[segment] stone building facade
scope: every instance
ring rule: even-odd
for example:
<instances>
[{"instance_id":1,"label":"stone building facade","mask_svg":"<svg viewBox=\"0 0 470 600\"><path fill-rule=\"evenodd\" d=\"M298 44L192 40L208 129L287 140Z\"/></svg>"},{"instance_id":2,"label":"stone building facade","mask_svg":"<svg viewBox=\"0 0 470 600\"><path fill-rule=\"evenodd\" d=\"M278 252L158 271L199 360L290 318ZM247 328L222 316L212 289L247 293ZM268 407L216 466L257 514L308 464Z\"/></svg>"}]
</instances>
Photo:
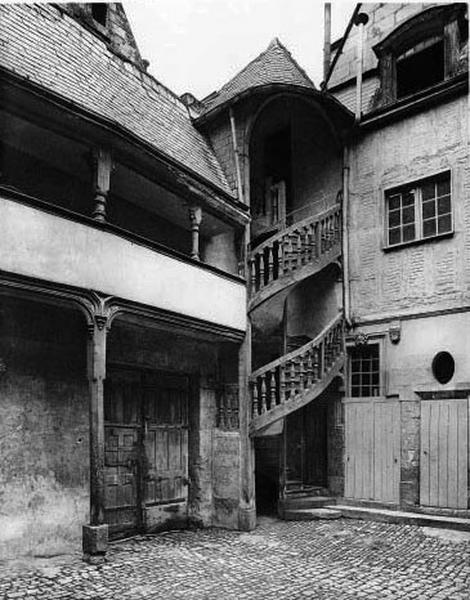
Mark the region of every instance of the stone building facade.
<instances>
[{"instance_id":1,"label":"stone building facade","mask_svg":"<svg viewBox=\"0 0 470 600\"><path fill-rule=\"evenodd\" d=\"M469 514L469 478L468 247L467 198L470 185L468 146L468 18L464 4L363 4L356 7L343 37L332 44L323 84L319 90L278 39L219 90L204 99L177 96L149 75L120 4L6 5L1 7L0 286L0 439L1 465L0 556L59 552L82 539L86 555L103 555L108 537L193 525L250 529L256 526L256 511L285 513L291 500L324 494L329 501Z\"/></svg>"}]
</instances>

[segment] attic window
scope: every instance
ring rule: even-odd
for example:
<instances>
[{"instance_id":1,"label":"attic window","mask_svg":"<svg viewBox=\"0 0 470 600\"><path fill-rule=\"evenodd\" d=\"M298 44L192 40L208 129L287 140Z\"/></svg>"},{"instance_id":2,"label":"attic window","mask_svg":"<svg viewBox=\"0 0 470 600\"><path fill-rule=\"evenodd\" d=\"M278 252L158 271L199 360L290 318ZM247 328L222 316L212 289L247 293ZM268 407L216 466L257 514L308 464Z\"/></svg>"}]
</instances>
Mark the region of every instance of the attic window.
<instances>
[{"instance_id":1,"label":"attic window","mask_svg":"<svg viewBox=\"0 0 470 600\"><path fill-rule=\"evenodd\" d=\"M466 65L463 50L467 37L466 4L454 4L435 6L419 12L396 28L384 39L373 47L379 62L381 84L374 108L391 104L396 101L428 90L466 71Z\"/></svg>"},{"instance_id":2,"label":"attic window","mask_svg":"<svg viewBox=\"0 0 470 600\"><path fill-rule=\"evenodd\" d=\"M108 5L105 3L92 3L91 8L92 16L95 21L104 27L106 27L107 19Z\"/></svg>"},{"instance_id":3,"label":"attic window","mask_svg":"<svg viewBox=\"0 0 470 600\"><path fill-rule=\"evenodd\" d=\"M396 92L397 98L401 98L430 87L444 80L444 42L442 38L434 37L418 44L396 58Z\"/></svg>"}]
</instances>

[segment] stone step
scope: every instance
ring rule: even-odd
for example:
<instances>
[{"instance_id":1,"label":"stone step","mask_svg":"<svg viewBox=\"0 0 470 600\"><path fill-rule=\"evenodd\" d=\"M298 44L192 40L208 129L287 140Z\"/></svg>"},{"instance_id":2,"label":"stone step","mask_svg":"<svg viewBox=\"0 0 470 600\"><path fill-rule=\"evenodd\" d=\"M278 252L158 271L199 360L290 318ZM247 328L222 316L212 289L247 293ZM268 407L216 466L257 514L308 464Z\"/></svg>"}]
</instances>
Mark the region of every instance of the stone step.
<instances>
[{"instance_id":1,"label":"stone step","mask_svg":"<svg viewBox=\"0 0 470 600\"><path fill-rule=\"evenodd\" d=\"M333 504L337 501L330 496L310 496L300 496L294 497L288 496L284 499L279 501L279 505L282 509L287 510L301 508L317 508L325 506L327 504Z\"/></svg>"},{"instance_id":2,"label":"stone step","mask_svg":"<svg viewBox=\"0 0 470 600\"><path fill-rule=\"evenodd\" d=\"M337 519L341 518L342 514L341 512L334 509L334 508L306 508L285 510L282 518L286 520L300 521L326 519Z\"/></svg>"},{"instance_id":3,"label":"stone step","mask_svg":"<svg viewBox=\"0 0 470 600\"><path fill-rule=\"evenodd\" d=\"M368 508L360 506L331 504L325 505L325 509L330 509L340 513L344 518L367 520L383 522L395 524L405 524L458 530L463 531L470 531L470 518L464 518L444 516L394 510Z\"/></svg>"}]
</instances>

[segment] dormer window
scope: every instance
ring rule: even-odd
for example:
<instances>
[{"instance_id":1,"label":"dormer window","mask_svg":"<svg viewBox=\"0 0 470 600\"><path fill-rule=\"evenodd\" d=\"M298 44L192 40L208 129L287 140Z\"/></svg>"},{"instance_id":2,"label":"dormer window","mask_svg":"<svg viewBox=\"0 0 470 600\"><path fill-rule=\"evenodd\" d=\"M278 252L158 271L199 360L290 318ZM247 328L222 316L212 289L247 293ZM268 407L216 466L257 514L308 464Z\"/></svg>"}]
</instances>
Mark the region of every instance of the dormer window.
<instances>
[{"instance_id":1,"label":"dormer window","mask_svg":"<svg viewBox=\"0 0 470 600\"><path fill-rule=\"evenodd\" d=\"M381 82L380 93L377 99L376 108L433 88L466 70L466 65L462 57L462 47L467 41L466 4L451 4L431 8L418 14L401 25L372 49L378 57Z\"/></svg>"},{"instance_id":2,"label":"dormer window","mask_svg":"<svg viewBox=\"0 0 470 600\"><path fill-rule=\"evenodd\" d=\"M106 3L92 3L91 6L91 11L94 21L103 27L106 27L107 22L107 18L108 6Z\"/></svg>"},{"instance_id":3,"label":"dormer window","mask_svg":"<svg viewBox=\"0 0 470 600\"><path fill-rule=\"evenodd\" d=\"M442 36L434 36L419 43L400 54L396 58L396 93L397 99L410 95L432 86L444 80L445 73L444 64L444 41Z\"/></svg>"}]
</instances>

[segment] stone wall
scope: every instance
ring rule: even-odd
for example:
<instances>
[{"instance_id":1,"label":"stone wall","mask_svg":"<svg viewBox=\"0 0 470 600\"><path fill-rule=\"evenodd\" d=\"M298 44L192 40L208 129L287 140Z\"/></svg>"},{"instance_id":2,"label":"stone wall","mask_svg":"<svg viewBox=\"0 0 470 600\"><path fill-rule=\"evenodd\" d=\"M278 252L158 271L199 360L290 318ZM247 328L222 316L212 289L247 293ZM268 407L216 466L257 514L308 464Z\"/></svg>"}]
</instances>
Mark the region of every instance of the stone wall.
<instances>
[{"instance_id":1,"label":"stone wall","mask_svg":"<svg viewBox=\"0 0 470 600\"><path fill-rule=\"evenodd\" d=\"M0 312L2 335L0 342L0 357L5 363L6 371L0 375L0 536L0 559L18 555L48 555L65 552L78 547L83 523L88 520L89 501L88 490L88 383L86 377L86 331L84 317L74 312L26 302L1 299Z\"/></svg>"}]
</instances>

